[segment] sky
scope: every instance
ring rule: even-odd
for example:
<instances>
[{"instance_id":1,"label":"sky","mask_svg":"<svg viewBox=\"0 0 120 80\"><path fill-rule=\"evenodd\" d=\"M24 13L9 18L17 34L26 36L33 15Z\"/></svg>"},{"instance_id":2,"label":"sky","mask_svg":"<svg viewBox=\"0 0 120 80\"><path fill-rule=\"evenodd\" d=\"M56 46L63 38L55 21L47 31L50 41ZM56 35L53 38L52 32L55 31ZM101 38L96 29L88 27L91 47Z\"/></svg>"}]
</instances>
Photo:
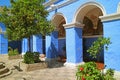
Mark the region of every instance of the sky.
<instances>
[{"instance_id":1,"label":"sky","mask_svg":"<svg viewBox=\"0 0 120 80\"><path fill-rule=\"evenodd\" d=\"M10 0L0 0L0 6L9 6L10 4Z\"/></svg>"}]
</instances>

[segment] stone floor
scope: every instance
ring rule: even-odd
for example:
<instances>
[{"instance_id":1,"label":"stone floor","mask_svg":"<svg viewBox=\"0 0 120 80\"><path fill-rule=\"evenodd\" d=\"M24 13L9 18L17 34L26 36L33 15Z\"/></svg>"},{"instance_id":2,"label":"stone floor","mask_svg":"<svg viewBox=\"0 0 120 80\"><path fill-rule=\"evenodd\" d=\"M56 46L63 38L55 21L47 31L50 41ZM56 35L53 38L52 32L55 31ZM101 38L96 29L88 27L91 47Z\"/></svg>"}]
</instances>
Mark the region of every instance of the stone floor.
<instances>
[{"instance_id":1,"label":"stone floor","mask_svg":"<svg viewBox=\"0 0 120 80\"><path fill-rule=\"evenodd\" d=\"M7 55L0 55L0 61L4 62L6 63L6 67L7 66L12 70L12 74L10 74L10 75L0 79L1 80L75 80L76 78L75 76L76 70L75 68L65 67L64 68L63 63L57 62L50 63L52 64L49 66L49 68L38 70L26 72L27 71L21 71L17 70L14 66L19 66L19 62L23 61L20 59L8 60Z\"/></svg>"},{"instance_id":2,"label":"stone floor","mask_svg":"<svg viewBox=\"0 0 120 80\"><path fill-rule=\"evenodd\" d=\"M6 55L0 55L0 63L1 61L6 63L6 66L10 68L12 70L12 74L10 74L10 75L3 78L0 78L0 80L76 80L76 75L75 77L76 69L74 68L69 67L65 67L64 68L63 63L58 62L50 63L50 64L49 68L38 70L26 72L27 71L20 71L13 66L19 66L19 62L20 62L23 60L21 59L8 60L8 56ZM117 72L116 70L115 74L115 78L118 80L120 80L120 72Z\"/></svg>"}]
</instances>

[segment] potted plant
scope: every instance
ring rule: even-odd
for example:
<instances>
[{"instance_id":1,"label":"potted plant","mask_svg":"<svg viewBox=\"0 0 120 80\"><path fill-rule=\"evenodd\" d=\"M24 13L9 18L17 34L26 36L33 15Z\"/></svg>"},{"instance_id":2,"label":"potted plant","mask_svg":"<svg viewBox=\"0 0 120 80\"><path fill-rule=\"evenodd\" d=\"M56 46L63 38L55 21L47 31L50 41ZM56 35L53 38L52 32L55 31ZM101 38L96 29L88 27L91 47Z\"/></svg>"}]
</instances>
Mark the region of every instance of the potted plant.
<instances>
[{"instance_id":1,"label":"potted plant","mask_svg":"<svg viewBox=\"0 0 120 80\"><path fill-rule=\"evenodd\" d=\"M41 53L37 52L26 52L26 54L24 56L23 61L23 65L26 66L24 70L27 71L31 71L41 69L47 68L48 67L47 62L43 61L40 60L39 55ZM23 69L22 66L21 68Z\"/></svg>"}]
</instances>

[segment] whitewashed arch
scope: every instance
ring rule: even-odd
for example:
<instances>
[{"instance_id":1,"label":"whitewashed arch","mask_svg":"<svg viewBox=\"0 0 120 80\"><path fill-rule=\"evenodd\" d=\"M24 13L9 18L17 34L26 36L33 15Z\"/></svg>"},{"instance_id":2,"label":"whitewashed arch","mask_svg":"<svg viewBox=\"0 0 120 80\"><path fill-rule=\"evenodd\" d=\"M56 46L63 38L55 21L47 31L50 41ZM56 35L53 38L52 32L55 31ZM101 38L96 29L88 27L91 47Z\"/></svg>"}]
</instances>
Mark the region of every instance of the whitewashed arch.
<instances>
[{"instance_id":1,"label":"whitewashed arch","mask_svg":"<svg viewBox=\"0 0 120 80\"><path fill-rule=\"evenodd\" d=\"M94 8L99 8L102 12L104 17L106 14L106 12L104 7L100 4L94 1L90 1L88 2L87 2L81 5L77 10L74 17L73 22L81 22L81 24L86 13L90 10ZM80 20L78 21L77 17L78 18L79 15L80 17L79 16Z\"/></svg>"},{"instance_id":2,"label":"whitewashed arch","mask_svg":"<svg viewBox=\"0 0 120 80\"><path fill-rule=\"evenodd\" d=\"M66 17L64 17L64 15L62 13L58 12L54 15L53 15L51 20L54 25L55 25L56 29L57 29L57 28L62 21L65 21L67 24Z\"/></svg>"},{"instance_id":3,"label":"whitewashed arch","mask_svg":"<svg viewBox=\"0 0 120 80\"><path fill-rule=\"evenodd\" d=\"M58 12L54 15L53 15L51 20L53 24L57 27L61 22L59 22L65 20L66 24L67 22L66 17L61 13Z\"/></svg>"}]
</instances>

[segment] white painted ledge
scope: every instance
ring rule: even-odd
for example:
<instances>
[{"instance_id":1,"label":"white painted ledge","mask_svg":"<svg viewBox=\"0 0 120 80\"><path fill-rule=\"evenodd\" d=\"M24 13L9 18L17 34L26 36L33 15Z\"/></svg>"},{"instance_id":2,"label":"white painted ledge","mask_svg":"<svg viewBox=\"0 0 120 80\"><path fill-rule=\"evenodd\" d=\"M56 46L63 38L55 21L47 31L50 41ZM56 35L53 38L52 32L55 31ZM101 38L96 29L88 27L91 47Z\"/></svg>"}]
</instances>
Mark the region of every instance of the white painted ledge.
<instances>
[{"instance_id":1,"label":"white painted ledge","mask_svg":"<svg viewBox=\"0 0 120 80\"><path fill-rule=\"evenodd\" d=\"M115 14L111 14L104 16L100 16L100 18L102 22L109 21L116 20L120 19L120 13L113 13Z\"/></svg>"},{"instance_id":2,"label":"white painted ledge","mask_svg":"<svg viewBox=\"0 0 120 80\"><path fill-rule=\"evenodd\" d=\"M77 0L65 0L64 2L59 4L59 3L53 6L51 7L53 8L51 8L46 9L50 12L56 9L58 9L62 7L66 6L74 2L79 1Z\"/></svg>"},{"instance_id":3,"label":"white painted ledge","mask_svg":"<svg viewBox=\"0 0 120 80\"><path fill-rule=\"evenodd\" d=\"M43 5L46 7L47 7L53 4L59 0L49 0L49 1L44 3Z\"/></svg>"},{"instance_id":4,"label":"white painted ledge","mask_svg":"<svg viewBox=\"0 0 120 80\"><path fill-rule=\"evenodd\" d=\"M82 24L78 22L72 22L74 23L63 24L64 28L73 28L71 27L83 28L84 24Z\"/></svg>"}]
</instances>

